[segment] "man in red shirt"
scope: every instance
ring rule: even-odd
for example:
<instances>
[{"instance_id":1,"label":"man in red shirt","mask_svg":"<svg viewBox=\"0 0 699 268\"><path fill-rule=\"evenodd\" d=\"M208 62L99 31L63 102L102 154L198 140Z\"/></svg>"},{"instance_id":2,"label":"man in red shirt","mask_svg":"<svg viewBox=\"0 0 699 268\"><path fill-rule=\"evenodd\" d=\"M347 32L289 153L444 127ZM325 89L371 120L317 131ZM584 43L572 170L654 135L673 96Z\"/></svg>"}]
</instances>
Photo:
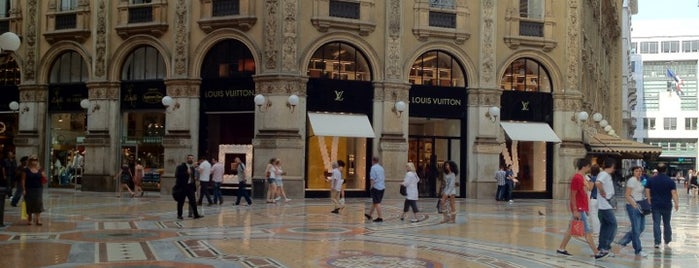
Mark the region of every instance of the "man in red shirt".
<instances>
[{"instance_id":1,"label":"man in red shirt","mask_svg":"<svg viewBox=\"0 0 699 268\"><path fill-rule=\"evenodd\" d=\"M588 185L584 177L586 173L590 171L591 165L590 161L587 159L579 159L576 166L578 170L571 179L569 208L572 213L573 219L581 220L584 224L585 238L596 258L602 258L606 256L606 253L600 253L594 244L592 237L592 231L588 222L589 207L586 189L591 188L591 185ZM560 246L557 250L557 254L568 255L572 255L565 249L571 237L571 231L569 227Z\"/></svg>"}]
</instances>

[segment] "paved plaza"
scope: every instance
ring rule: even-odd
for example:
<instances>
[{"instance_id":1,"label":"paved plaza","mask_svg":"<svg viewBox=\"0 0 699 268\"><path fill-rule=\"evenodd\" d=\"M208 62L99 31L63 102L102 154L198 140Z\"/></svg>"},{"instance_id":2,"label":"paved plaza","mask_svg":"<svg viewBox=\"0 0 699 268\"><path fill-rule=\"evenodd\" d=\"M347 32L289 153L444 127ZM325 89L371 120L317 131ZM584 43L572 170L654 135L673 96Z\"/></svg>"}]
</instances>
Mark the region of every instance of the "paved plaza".
<instances>
[{"instance_id":1,"label":"paved plaza","mask_svg":"<svg viewBox=\"0 0 699 268\"><path fill-rule=\"evenodd\" d=\"M568 249L574 256L566 257L555 253L565 231L569 218L565 201L539 200L516 200L512 205L488 200L461 199L457 203L458 212L455 224L439 224L443 217L435 212L436 199L420 199L423 220L417 223L400 220L403 199L384 200L384 223L374 223L366 220L364 214L369 206L369 199L348 199L346 209L339 214L332 214L330 201L326 199L295 199L288 203L265 204L263 200L255 200L253 206L232 207L233 197L227 197L223 205L202 206L204 218L176 220L175 203L171 197L149 192L142 198L116 198L113 193L82 192L63 189L45 190L45 211L42 215L43 226L29 225L20 220L19 209L5 204L5 227L0 228L0 267L359 267L677 267L695 267L699 260L699 199L687 199L682 191L680 211L672 215L673 241L669 246L653 250L652 221L648 216L646 229L642 236L642 243L649 256L645 258L634 257L632 246L616 250L615 256L599 260L593 258L589 249L581 239L572 239ZM619 222L617 238L631 228L625 211L619 209L616 214Z\"/></svg>"}]
</instances>

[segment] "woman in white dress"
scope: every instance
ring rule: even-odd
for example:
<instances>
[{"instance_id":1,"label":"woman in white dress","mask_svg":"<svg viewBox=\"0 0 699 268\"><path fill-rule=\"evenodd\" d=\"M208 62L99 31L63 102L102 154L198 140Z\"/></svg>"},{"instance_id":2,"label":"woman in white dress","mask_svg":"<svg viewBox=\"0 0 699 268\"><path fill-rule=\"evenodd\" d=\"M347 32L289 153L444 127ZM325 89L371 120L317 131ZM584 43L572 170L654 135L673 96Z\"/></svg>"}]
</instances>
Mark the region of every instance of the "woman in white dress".
<instances>
[{"instance_id":1,"label":"woman in white dress","mask_svg":"<svg viewBox=\"0 0 699 268\"><path fill-rule=\"evenodd\" d=\"M456 209L455 210L456 179L456 175L458 175L458 168L455 162L451 161L445 161L443 167L444 171L445 187L442 192L441 201L441 206L440 210L444 213L444 220L440 223L455 223ZM449 211L445 208L447 200L450 206Z\"/></svg>"},{"instance_id":2,"label":"woman in white dress","mask_svg":"<svg viewBox=\"0 0 699 268\"><path fill-rule=\"evenodd\" d=\"M282 170L281 163L280 159L277 158L274 164L271 169L271 173L274 173L275 182L278 193L277 197L273 200L275 201L279 201L282 197L286 200L284 201L287 202L291 201L291 199L287 198L286 194L284 190L282 179L282 175L287 175L285 174L287 173Z\"/></svg>"},{"instance_id":3,"label":"woman in white dress","mask_svg":"<svg viewBox=\"0 0 699 268\"><path fill-rule=\"evenodd\" d=\"M410 222L419 222L417 215L419 211L417 207L418 193L418 186L419 178L415 172L415 168L414 163L410 162L406 164L407 171L402 185L406 187L407 193L404 205L403 213L399 219L404 220L406 214L411 207L413 212L413 217Z\"/></svg>"}]
</instances>

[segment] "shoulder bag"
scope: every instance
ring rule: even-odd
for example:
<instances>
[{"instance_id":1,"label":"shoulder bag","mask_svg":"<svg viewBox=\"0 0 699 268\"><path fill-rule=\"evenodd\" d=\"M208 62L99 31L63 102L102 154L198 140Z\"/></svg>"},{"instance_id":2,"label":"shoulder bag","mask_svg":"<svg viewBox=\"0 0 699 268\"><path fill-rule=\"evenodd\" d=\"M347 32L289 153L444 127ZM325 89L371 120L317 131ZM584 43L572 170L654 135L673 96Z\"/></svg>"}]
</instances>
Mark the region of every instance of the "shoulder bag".
<instances>
[{"instance_id":1,"label":"shoulder bag","mask_svg":"<svg viewBox=\"0 0 699 268\"><path fill-rule=\"evenodd\" d=\"M644 215L644 216L652 213L652 210L650 202L649 203L648 199L642 199L644 200L637 201L637 206L642 215Z\"/></svg>"}]
</instances>

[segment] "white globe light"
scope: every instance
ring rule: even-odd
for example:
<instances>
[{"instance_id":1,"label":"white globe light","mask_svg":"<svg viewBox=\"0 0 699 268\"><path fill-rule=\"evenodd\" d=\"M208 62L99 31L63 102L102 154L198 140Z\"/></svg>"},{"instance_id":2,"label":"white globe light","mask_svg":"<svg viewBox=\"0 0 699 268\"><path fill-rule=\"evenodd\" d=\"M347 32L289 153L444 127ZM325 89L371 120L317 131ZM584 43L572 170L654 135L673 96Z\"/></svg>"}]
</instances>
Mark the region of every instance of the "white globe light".
<instances>
[{"instance_id":1,"label":"white globe light","mask_svg":"<svg viewBox=\"0 0 699 268\"><path fill-rule=\"evenodd\" d=\"M19 103L15 101L13 101L9 103L9 108L14 111L17 111L19 108Z\"/></svg>"},{"instance_id":2,"label":"white globe light","mask_svg":"<svg viewBox=\"0 0 699 268\"><path fill-rule=\"evenodd\" d=\"M592 117L595 122L598 122L602 120L603 118L602 114L598 113L594 113Z\"/></svg>"},{"instance_id":3,"label":"white globe light","mask_svg":"<svg viewBox=\"0 0 699 268\"><path fill-rule=\"evenodd\" d=\"M20 47L21 41L19 37L17 34L10 32L6 32L1 35L0 36L0 47L2 50L6 50L15 51Z\"/></svg>"},{"instance_id":4,"label":"white globe light","mask_svg":"<svg viewBox=\"0 0 699 268\"><path fill-rule=\"evenodd\" d=\"M259 94L254 97L254 101L257 106L262 106L265 102L265 97L261 94Z\"/></svg>"},{"instance_id":5,"label":"white globe light","mask_svg":"<svg viewBox=\"0 0 699 268\"><path fill-rule=\"evenodd\" d=\"M599 125L604 128L608 126L609 125L607 120L601 120L600 122L599 120Z\"/></svg>"},{"instance_id":6,"label":"white globe light","mask_svg":"<svg viewBox=\"0 0 699 268\"><path fill-rule=\"evenodd\" d=\"M577 119L580 121L585 121L587 120L589 116L587 112L583 111L577 114Z\"/></svg>"},{"instance_id":7,"label":"white globe light","mask_svg":"<svg viewBox=\"0 0 699 268\"><path fill-rule=\"evenodd\" d=\"M608 133L610 136L616 136L615 130L611 129L613 130L609 130Z\"/></svg>"},{"instance_id":8,"label":"white globe light","mask_svg":"<svg viewBox=\"0 0 699 268\"><path fill-rule=\"evenodd\" d=\"M294 94L292 95L290 95L288 99L288 103L292 106L297 106L299 103L299 99L298 95ZM257 95L260 96L262 95Z\"/></svg>"},{"instance_id":9,"label":"white globe light","mask_svg":"<svg viewBox=\"0 0 699 268\"><path fill-rule=\"evenodd\" d=\"M172 105L173 104L173 100L172 97L168 96L164 96L162 99L162 104L166 107L168 107Z\"/></svg>"},{"instance_id":10,"label":"white globe light","mask_svg":"<svg viewBox=\"0 0 699 268\"><path fill-rule=\"evenodd\" d=\"M87 99L82 99L80 102L80 106L84 109L88 109L90 105L90 101Z\"/></svg>"},{"instance_id":11,"label":"white globe light","mask_svg":"<svg viewBox=\"0 0 699 268\"><path fill-rule=\"evenodd\" d=\"M612 128L610 125L608 125L604 127L604 130L608 132L613 129Z\"/></svg>"},{"instance_id":12,"label":"white globe light","mask_svg":"<svg viewBox=\"0 0 699 268\"><path fill-rule=\"evenodd\" d=\"M406 103L402 101L399 101L395 103L394 106L397 112L401 112L405 111L406 107Z\"/></svg>"},{"instance_id":13,"label":"white globe light","mask_svg":"<svg viewBox=\"0 0 699 268\"><path fill-rule=\"evenodd\" d=\"M493 117L498 117L500 114L500 108L495 106L493 106L488 109L488 113Z\"/></svg>"}]
</instances>

